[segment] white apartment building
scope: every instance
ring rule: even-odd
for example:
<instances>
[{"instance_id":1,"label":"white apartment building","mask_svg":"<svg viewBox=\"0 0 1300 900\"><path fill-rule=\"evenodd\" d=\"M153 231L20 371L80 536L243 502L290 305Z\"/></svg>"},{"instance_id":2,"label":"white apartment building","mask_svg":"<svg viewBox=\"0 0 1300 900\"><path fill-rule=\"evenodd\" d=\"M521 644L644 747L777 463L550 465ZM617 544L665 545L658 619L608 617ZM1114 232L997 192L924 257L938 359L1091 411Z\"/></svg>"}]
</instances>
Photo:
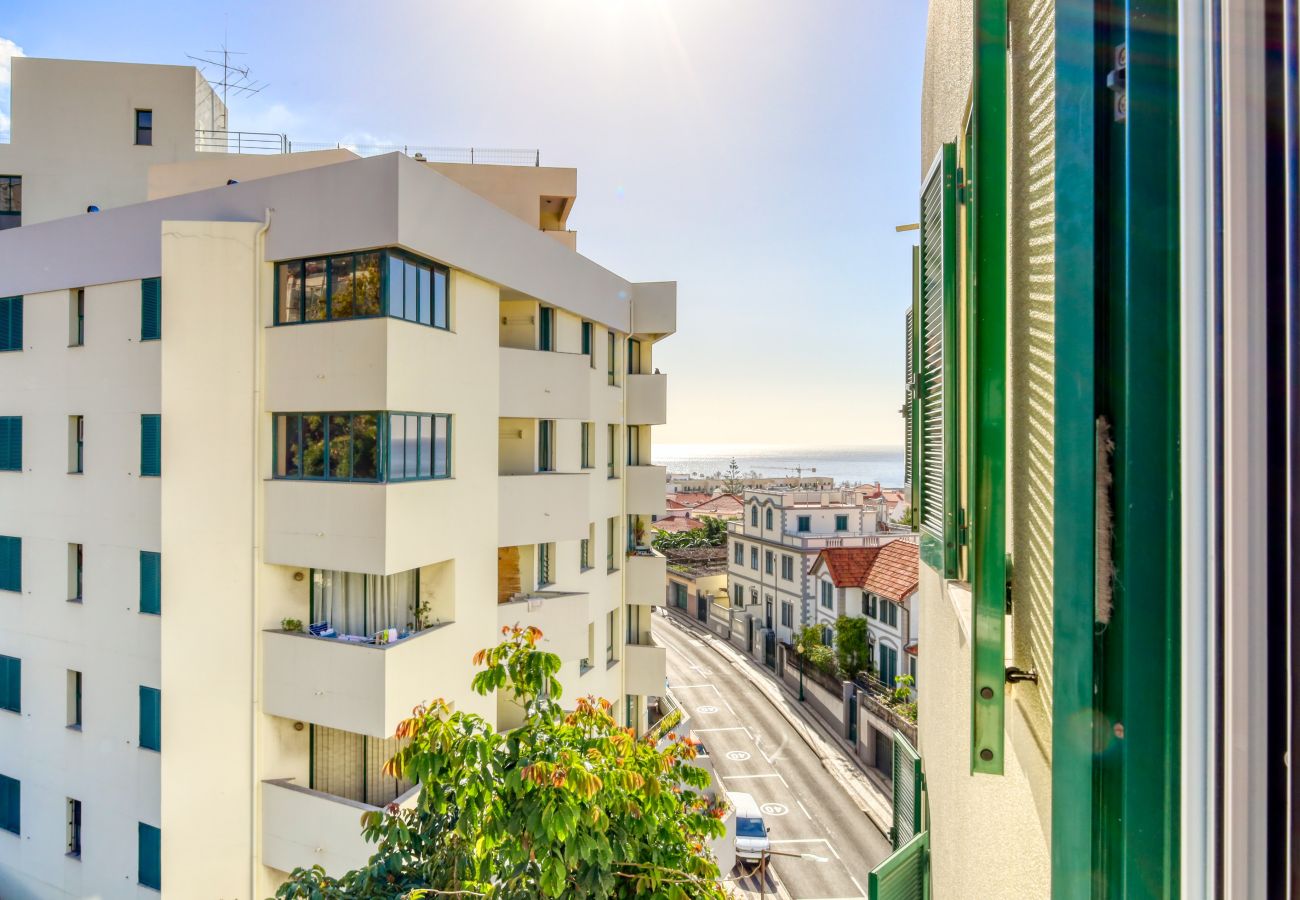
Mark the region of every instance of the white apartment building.
<instances>
[{"instance_id":1,"label":"white apartment building","mask_svg":"<svg viewBox=\"0 0 1300 900\"><path fill-rule=\"evenodd\" d=\"M916 600L919 575L919 545L910 541L890 541L882 546L844 547L823 549L815 559L810 573L816 598L814 622L824 628L824 642L830 643L830 628L840 616L867 619L870 650L878 678L888 688L896 687L895 676L910 675L915 680L917 676L919 621L919 605Z\"/></svg>"},{"instance_id":2,"label":"white apartment building","mask_svg":"<svg viewBox=\"0 0 1300 900\"><path fill-rule=\"evenodd\" d=\"M889 531L883 502L866 499L861 492L849 490L803 491L747 490L744 495L744 514L729 526L728 551L728 589L733 609L742 609L759 628L774 632L778 641L790 642L798 629L816 621L814 585L809 573L819 553L827 547L876 547L894 540L913 540L912 534Z\"/></svg>"},{"instance_id":3,"label":"white apartment building","mask_svg":"<svg viewBox=\"0 0 1300 900\"><path fill-rule=\"evenodd\" d=\"M260 156L198 151L218 102L193 68L14 59L12 144L0 148L0 233L0 897L268 897L292 867L354 868L370 854L357 825L362 811L413 800L415 786L382 776L396 724L419 703L439 697L508 728L518 710L470 691L473 652L497 642L504 625L537 625L561 660L565 699L592 693L614 701L620 720L643 728L646 698L664 690L664 650L649 644L650 604L663 601L664 559L638 551L646 524L664 509L665 470L650 463L650 427L665 422L666 377L653 372L653 343L675 331L675 284L630 282L577 254L565 222L577 191L573 169L441 164L394 154L363 159L348 151Z\"/></svg>"}]
</instances>

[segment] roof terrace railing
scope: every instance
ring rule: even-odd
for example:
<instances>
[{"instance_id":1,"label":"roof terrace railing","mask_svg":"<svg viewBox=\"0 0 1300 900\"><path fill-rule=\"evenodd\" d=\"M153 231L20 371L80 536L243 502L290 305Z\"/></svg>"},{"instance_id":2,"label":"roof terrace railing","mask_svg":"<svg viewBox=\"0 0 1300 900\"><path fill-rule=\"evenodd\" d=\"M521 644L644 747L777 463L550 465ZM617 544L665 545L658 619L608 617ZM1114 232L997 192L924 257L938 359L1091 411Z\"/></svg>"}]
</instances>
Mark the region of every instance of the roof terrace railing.
<instances>
[{"instance_id":1,"label":"roof terrace railing","mask_svg":"<svg viewBox=\"0 0 1300 900\"><path fill-rule=\"evenodd\" d=\"M443 147L419 145L378 145L343 142L307 142L290 140L287 135L272 133L196 130L196 149L202 152L215 152L253 154L279 154L337 149L347 149L363 157L395 152L400 152L421 161L453 163L523 166L540 167L540 151L535 149L464 147Z\"/></svg>"}]
</instances>

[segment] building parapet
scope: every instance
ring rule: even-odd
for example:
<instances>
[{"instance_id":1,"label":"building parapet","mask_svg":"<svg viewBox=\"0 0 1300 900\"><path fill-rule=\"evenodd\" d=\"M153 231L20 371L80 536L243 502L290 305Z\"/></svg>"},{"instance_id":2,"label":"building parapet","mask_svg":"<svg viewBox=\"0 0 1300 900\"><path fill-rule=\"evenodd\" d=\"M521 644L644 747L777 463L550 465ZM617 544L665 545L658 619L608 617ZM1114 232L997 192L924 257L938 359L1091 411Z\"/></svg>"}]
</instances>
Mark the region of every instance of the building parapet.
<instances>
[{"instance_id":1,"label":"building parapet","mask_svg":"<svg viewBox=\"0 0 1300 900\"><path fill-rule=\"evenodd\" d=\"M274 133L195 129L195 149L200 152L243 154L283 154L345 148L363 157L399 152L421 161L432 162L540 167L540 151L536 149L464 147L443 147L424 145L376 145L345 142L308 142L291 140L285 133Z\"/></svg>"}]
</instances>

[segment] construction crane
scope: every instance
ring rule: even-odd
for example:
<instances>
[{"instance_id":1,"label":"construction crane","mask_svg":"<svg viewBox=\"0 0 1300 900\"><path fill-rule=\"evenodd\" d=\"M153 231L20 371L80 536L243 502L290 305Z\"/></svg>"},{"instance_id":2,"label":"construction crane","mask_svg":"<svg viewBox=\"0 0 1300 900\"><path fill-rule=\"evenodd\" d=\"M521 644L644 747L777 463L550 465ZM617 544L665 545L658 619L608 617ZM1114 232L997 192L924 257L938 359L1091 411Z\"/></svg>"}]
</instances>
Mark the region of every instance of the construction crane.
<instances>
[{"instance_id":1,"label":"construction crane","mask_svg":"<svg viewBox=\"0 0 1300 900\"><path fill-rule=\"evenodd\" d=\"M797 477L801 482L805 469L815 475L818 470L814 467L809 467L797 466L793 467L781 466L763 466L764 469L774 470L793 471L797 472Z\"/></svg>"}]
</instances>

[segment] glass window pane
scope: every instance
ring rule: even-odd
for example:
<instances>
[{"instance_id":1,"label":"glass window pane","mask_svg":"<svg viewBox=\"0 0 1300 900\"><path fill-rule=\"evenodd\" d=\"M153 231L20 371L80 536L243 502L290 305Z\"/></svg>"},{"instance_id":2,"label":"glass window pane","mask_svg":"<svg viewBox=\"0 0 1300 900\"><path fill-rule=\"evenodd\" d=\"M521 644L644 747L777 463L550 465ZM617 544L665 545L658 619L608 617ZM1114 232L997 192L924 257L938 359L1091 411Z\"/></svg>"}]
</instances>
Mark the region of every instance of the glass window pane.
<instances>
[{"instance_id":1,"label":"glass window pane","mask_svg":"<svg viewBox=\"0 0 1300 900\"><path fill-rule=\"evenodd\" d=\"M321 258L304 260L304 302L307 321L325 321L327 312L326 301L327 259Z\"/></svg>"},{"instance_id":2,"label":"glass window pane","mask_svg":"<svg viewBox=\"0 0 1300 900\"><path fill-rule=\"evenodd\" d=\"M283 414L276 417L276 437L277 457L275 473L277 477L296 478L301 476L301 461L299 431L300 416Z\"/></svg>"},{"instance_id":3,"label":"glass window pane","mask_svg":"<svg viewBox=\"0 0 1300 900\"><path fill-rule=\"evenodd\" d=\"M381 254L377 252L360 254L356 256L354 276L355 299L354 316L373 316L381 314Z\"/></svg>"},{"instance_id":4,"label":"glass window pane","mask_svg":"<svg viewBox=\"0 0 1300 900\"><path fill-rule=\"evenodd\" d=\"M446 272L436 268L433 272L433 326L445 329L449 327L447 290L448 276Z\"/></svg>"},{"instance_id":5,"label":"glass window pane","mask_svg":"<svg viewBox=\"0 0 1300 900\"><path fill-rule=\"evenodd\" d=\"M335 319L354 317L354 292L353 259L350 255L331 258L330 305L330 317Z\"/></svg>"},{"instance_id":6,"label":"glass window pane","mask_svg":"<svg viewBox=\"0 0 1300 900\"><path fill-rule=\"evenodd\" d=\"M279 265L279 300L278 323L299 322L302 318L302 296L303 286L301 261Z\"/></svg>"},{"instance_id":7,"label":"glass window pane","mask_svg":"<svg viewBox=\"0 0 1300 900\"><path fill-rule=\"evenodd\" d=\"M427 325L432 324L431 313L431 282L430 271L420 266L419 271L418 305L419 323Z\"/></svg>"},{"instance_id":8,"label":"glass window pane","mask_svg":"<svg viewBox=\"0 0 1300 900\"><path fill-rule=\"evenodd\" d=\"M404 302L404 280L405 264L403 260L397 256L389 255L387 259L387 282L386 286L388 306L387 314L391 316L402 317Z\"/></svg>"},{"instance_id":9,"label":"glass window pane","mask_svg":"<svg viewBox=\"0 0 1300 900\"><path fill-rule=\"evenodd\" d=\"M302 420L302 466L304 478L323 478L325 473L324 421L321 415L303 415Z\"/></svg>"},{"instance_id":10,"label":"glass window pane","mask_svg":"<svg viewBox=\"0 0 1300 900\"><path fill-rule=\"evenodd\" d=\"M418 285L418 268L410 263L405 263L405 270L404 294L405 298L404 312L403 317L410 321L418 321L417 297Z\"/></svg>"},{"instance_id":11,"label":"glass window pane","mask_svg":"<svg viewBox=\"0 0 1300 900\"><path fill-rule=\"evenodd\" d=\"M329 419L329 479L348 480L352 477L351 447L352 439L351 417L346 415L331 415Z\"/></svg>"},{"instance_id":12,"label":"glass window pane","mask_svg":"<svg viewBox=\"0 0 1300 900\"><path fill-rule=\"evenodd\" d=\"M419 420L419 470L418 474L420 478L432 478L433 454L432 448L433 442L433 417L429 415L420 415Z\"/></svg>"},{"instance_id":13,"label":"glass window pane","mask_svg":"<svg viewBox=\"0 0 1300 900\"><path fill-rule=\"evenodd\" d=\"M405 417L400 414L390 414L389 419L389 432L390 438L388 476L389 481L401 480L405 478L405 469L404 465L405 455L404 448L406 435L405 430Z\"/></svg>"},{"instance_id":14,"label":"glass window pane","mask_svg":"<svg viewBox=\"0 0 1300 900\"><path fill-rule=\"evenodd\" d=\"M417 460L418 444L418 416L412 415L406 415L406 438L404 446L405 456L405 476L409 479L418 477L418 464Z\"/></svg>"},{"instance_id":15,"label":"glass window pane","mask_svg":"<svg viewBox=\"0 0 1300 900\"><path fill-rule=\"evenodd\" d=\"M434 477L450 477L451 461L450 454L451 450L449 438L449 416L436 416L434 422L435 426L434 455L435 460Z\"/></svg>"},{"instance_id":16,"label":"glass window pane","mask_svg":"<svg viewBox=\"0 0 1300 900\"><path fill-rule=\"evenodd\" d=\"M353 434L353 478L357 480L377 480L378 475L377 454L377 417L372 414L358 414L352 418Z\"/></svg>"}]
</instances>

